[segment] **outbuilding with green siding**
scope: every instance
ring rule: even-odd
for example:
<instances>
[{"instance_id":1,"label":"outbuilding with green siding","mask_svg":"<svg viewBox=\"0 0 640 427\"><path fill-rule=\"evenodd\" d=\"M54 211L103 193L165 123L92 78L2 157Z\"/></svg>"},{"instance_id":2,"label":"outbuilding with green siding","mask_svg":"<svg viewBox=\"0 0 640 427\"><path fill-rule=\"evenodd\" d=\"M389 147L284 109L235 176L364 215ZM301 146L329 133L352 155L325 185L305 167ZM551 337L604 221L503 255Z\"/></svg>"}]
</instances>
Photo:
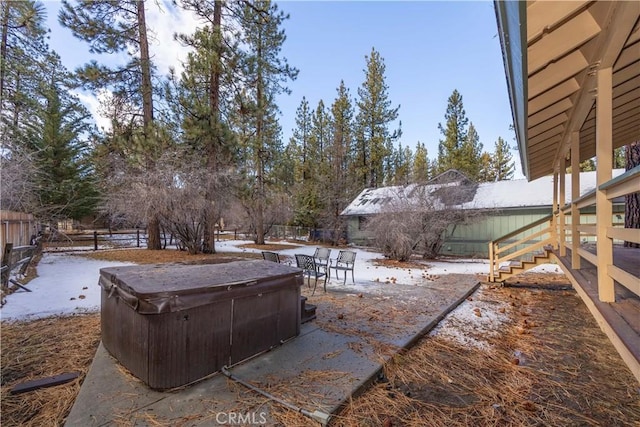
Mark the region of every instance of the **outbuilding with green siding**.
<instances>
[{"instance_id":1,"label":"outbuilding with green siding","mask_svg":"<svg viewBox=\"0 0 640 427\"><path fill-rule=\"evenodd\" d=\"M473 223L449 227L441 251L441 255L487 258L488 254L488 243L493 240L550 215L552 211L552 177L546 176L533 181L524 179L475 184L473 199L459 205L459 209L469 209L481 212ZM347 236L349 243L365 246L373 245L374 237L366 226L368 219L384 210L391 199L398 193L411 194L421 184L412 184L408 186L398 186L373 189L369 188L362 191L341 214L347 221ZM596 182L595 172L581 172L580 177L580 194L582 195L594 189ZM439 182L437 178L423 185L433 187L451 185L452 181ZM455 177L453 184L467 179L457 171L448 171L449 177ZM623 200L614 205L614 217L624 213ZM586 224L592 222L589 212L582 214L581 223ZM566 188L565 200L572 200L570 188ZM614 177L624 172L624 170L614 170Z\"/></svg>"}]
</instances>

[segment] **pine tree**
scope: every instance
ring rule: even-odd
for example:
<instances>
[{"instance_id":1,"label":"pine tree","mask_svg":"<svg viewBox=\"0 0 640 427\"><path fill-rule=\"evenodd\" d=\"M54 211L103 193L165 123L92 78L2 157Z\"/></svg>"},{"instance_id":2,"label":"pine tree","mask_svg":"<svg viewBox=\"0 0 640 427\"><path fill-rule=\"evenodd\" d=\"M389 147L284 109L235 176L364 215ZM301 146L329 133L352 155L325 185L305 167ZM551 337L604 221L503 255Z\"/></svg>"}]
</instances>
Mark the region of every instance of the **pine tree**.
<instances>
[{"instance_id":1,"label":"pine tree","mask_svg":"<svg viewBox=\"0 0 640 427\"><path fill-rule=\"evenodd\" d=\"M494 158L487 152L483 152L480 158L480 170L478 178L478 182L492 182L496 180L496 170L494 166Z\"/></svg>"},{"instance_id":2,"label":"pine tree","mask_svg":"<svg viewBox=\"0 0 640 427\"><path fill-rule=\"evenodd\" d=\"M422 183L426 182L431 178L430 163L428 156L428 152L426 147L422 142L418 142L416 147L416 151L414 156L412 168L412 181L416 183Z\"/></svg>"},{"instance_id":3,"label":"pine tree","mask_svg":"<svg viewBox=\"0 0 640 427\"><path fill-rule=\"evenodd\" d=\"M281 153L280 129L276 117L278 110L275 104L275 96L280 93L289 93L288 89L285 85L288 79L296 79L297 70L289 66L285 58L279 55L286 37L281 25L289 17L279 10L277 6L269 1L257 1L243 4L241 21L242 35L242 42L246 48L246 56L243 63L246 84L244 95L239 98L240 110L244 111L244 125L250 132L245 134L245 145L246 153L251 162L250 174L245 175L250 192L250 198L245 197L245 203L250 204L251 216L255 230L255 244L264 244L265 228L265 210L268 176L275 159L271 153Z\"/></svg>"},{"instance_id":4,"label":"pine tree","mask_svg":"<svg viewBox=\"0 0 640 427\"><path fill-rule=\"evenodd\" d=\"M32 122L36 116L35 112L39 107L39 99L38 88L42 80L42 68L48 54L48 48L45 41L46 30L44 26L45 18L44 4L33 1L2 1L0 8L2 22L0 52L0 141L3 151L20 150L21 133L24 125Z\"/></svg>"},{"instance_id":5,"label":"pine tree","mask_svg":"<svg viewBox=\"0 0 640 427\"><path fill-rule=\"evenodd\" d=\"M392 109L388 94L388 87L385 81L385 64L379 52L372 48L371 54L365 57L367 65L365 71L365 79L358 91L357 105L359 110L356 119L356 126L358 174L362 187L377 187L383 185L385 178L384 162L386 157L391 154L392 145L401 135L400 128L390 133L389 127L398 117L399 106Z\"/></svg>"},{"instance_id":6,"label":"pine tree","mask_svg":"<svg viewBox=\"0 0 640 427\"><path fill-rule=\"evenodd\" d=\"M341 213L356 195L359 190L356 180L353 158L354 154L354 143L353 120L354 114L352 102L349 92L342 80L337 90L337 95L331 107L331 138L329 152L330 171L325 188L327 197L326 207L327 211L326 227L332 229L334 242L337 243L341 236L342 222Z\"/></svg>"},{"instance_id":7,"label":"pine tree","mask_svg":"<svg viewBox=\"0 0 640 427\"><path fill-rule=\"evenodd\" d=\"M180 79L178 100L181 106L186 112L182 125L185 141L201 153L204 167L210 176L222 174L232 162L232 146L235 141L227 123L223 120L223 116L230 114L230 108L221 94L233 91L233 77L239 51L230 35L223 32L223 9L224 5L222 1L183 0L182 4L185 9L192 10L203 24L190 35L181 34L176 37L184 44L193 48L186 59L185 68ZM203 253L215 253L215 225L219 220L224 207L223 189L214 187L217 180L209 180L206 195L210 207L203 214Z\"/></svg>"},{"instance_id":8,"label":"pine tree","mask_svg":"<svg viewBox=\"0 0 640 427\"><path fill-rule=\"evenodd\" d=\"M499 137L495 144L494 152L492 158L493 178L498 181L505 180L509 180L513 178L515 167L509 147L508 143L500 137Z\"/></svg>"},{"instance_id":9,"label":"pine tree","mask_svg":"<svg viewBox=\"0 0 640 427\"><path fill-rule=\"evenodd\" d=\"M34 159L40 172L37 176L39 201L42 203L40 216L52 221L69 218L79 220L84 216L92 213L97 203L97 193L93 181L92 167L89 161L89 147L86 140L91 130L89 123L90 114L77 98L69 94L71 77L63 67L58 56L50 53L47 61L48 67L48 79L41 84L40 92L44 106L37 112L38 124L28 129L30 147L34 154Z\"/></svg>"},{"instance_id":10,"label":"pine tree","mask_svg":"<svg viewBox=\"0 0 640 427\"><path fill-rule=\"evenodd\" d=\"M478 180L480 173L480 160L482 153L483 144L481 143L478 135L473 123L470 123L467 133L462 144L458 167L455 168L457 169L468 177L474 180Z\"/></svg>"},{"instance_id":11,"label":"pine tree","mask_svg":"<svg viewBox=\"0 0 640 427\"><path fill-rule=\"evenodd\" d=\"M126 140L117 137L114 141L121 140L126 144L136 143L139 147L140 165L143 169L153 170L157 157L162 151L153 145L157 142L153 127L154 111L151 79L153 70L148 43L145 13L145 2L134 0L78 0L74 5L67 0L63 0L58 22L63 26L69 28L76 37L87 42L91 53L108 54L126 52L131 58L128 63L114 68L110 68L95 61L90 62L76 71L79 78L87 88L95 90L109 88L120 101L135 106L135 110L129 120L133 123L141 110L142 114L142 131L139 138ZM159 217L152 210L147 218L148 236L147 249L161 249Z\"/></svg>"},{"instance_id":12,"label":"pine tree","mask_svg":"<svg viewBox=\"0 0 640 427\"><path fill-rule=\"evenodd\" d=\"M438 126L440 131L444 137L444 140L440 140L436 167L436 175L450 169L457 169L463 172L464 156L463 146L467 137L467 128L468 120L463 106L462 95L455 89L452 94L448 99L447 109L445 113L445 128L440 123Z\"/></svg>"},{"instance_id":13,"label":"pine tree","mask_svg":"<svg viewBox=\"0 0 640 427\"><path fill-rule=\"evenodd\" d=\"M311 113L308 102L304 96L303 97L300 104L297 109L295 118L296 128L294 128L290 142L298 154L299 159L296 163L296 172L295 176L298 181L304 181L309 177L308 164L311 161L309 153L310 149L310 139L312 130Z\"/></svg>"},{"instance_id":14,"label":"pine tree","mask_svg":"<svg viewBox=\"0 0 640 427\"><path fill-rule=\"evenodd\" d=\"M412 180L413 153L410 147L403 147L401 143L400 143L397 149L394 149L391 157L393 165L390 171L390 185L408 185Z\"/></svg>"},{"instance_id":15,"label":"pine tree","mask_svg":"<svg viewBox=\"0 0 640 427\"><path fill-rule=\"evenodd\" d=\"M86 140L91 130L88 123L89 114L85 108L71 93L75 88L71 76L61 63L57 54L49 51L46 42L45 13L43 3L31 1L3 1L0 5L0 14L2 21L0 55L1 146L0 151L3 172L12 171L2 176L2 204L5 209L17 209L32 213L41 221L54 221L61 218L78 219L94 210L97 199L97 194L93 185L92 169L88 160L89 150Z\"/></svg>"},{"instance_id":16,"label":"pine tree","mask_svg":"<svg viewBox=\"0 0 640 427\"><path fill-rule=\"evenodd\" d=\"M312 137L314 130L312 114L306 97L303 97L302 101L297 109L295 118L296 128L294 128L290 143L291 150L295 149L297 156L294 190L294 224L305 226L313 226L314 215L314 211L317 199L313 186L315 182L316 153L312 141Z\"/></svg>"}]
</instances>

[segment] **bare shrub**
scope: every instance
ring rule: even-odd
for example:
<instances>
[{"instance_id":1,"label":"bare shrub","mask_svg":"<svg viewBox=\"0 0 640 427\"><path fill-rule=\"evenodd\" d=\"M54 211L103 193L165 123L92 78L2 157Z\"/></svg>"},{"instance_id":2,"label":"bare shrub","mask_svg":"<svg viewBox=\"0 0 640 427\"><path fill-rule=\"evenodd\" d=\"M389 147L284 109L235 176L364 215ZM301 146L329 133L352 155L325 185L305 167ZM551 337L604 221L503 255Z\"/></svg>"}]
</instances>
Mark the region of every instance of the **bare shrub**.
<instances>
[{"instance_id":1,"label":"bare shrub","mask_svg":"<svg viewBox=\"0 0 640 427\"><path fill-rule=\"evenodd\" d=\"M376 246L388 257L400 261L408 261L412 254L418 252L426 259L436 258L446 239L447 235L451 235L457 225L468 224L481 218L484 214L475 209L464 209L463 205L473 199L476 187L473 183L450 183L433 185L412 185L404 187L389 187L380 212L370 219L365 229L373 234Z\"/></svg>"},{"instance_id":2,"label":"bare shrub","mask_svg":"<svg viewBox=\"0 0 640 427\"><path fill-rule=\"evenodd\" d=\"M192 254L201 253L203 246L206 212L214 212L214 218L218 221L230 197L228 190L231 180L231 174L227 172L212 173L201 165L201 156L179 149L165 152L157 162L153 170L140 174L127 169L125 165L114 165L115 169L122 168L120 172L114 174L110 184L111 190L105 200L104 209L111 216L120 218L124 217L130 222L135 224L144 222L151 214L157 215L162 227L178 239L180 247ZM215 195L213 203L207 196L207 190L215 189Z\"/></svg>"}]
</instances>

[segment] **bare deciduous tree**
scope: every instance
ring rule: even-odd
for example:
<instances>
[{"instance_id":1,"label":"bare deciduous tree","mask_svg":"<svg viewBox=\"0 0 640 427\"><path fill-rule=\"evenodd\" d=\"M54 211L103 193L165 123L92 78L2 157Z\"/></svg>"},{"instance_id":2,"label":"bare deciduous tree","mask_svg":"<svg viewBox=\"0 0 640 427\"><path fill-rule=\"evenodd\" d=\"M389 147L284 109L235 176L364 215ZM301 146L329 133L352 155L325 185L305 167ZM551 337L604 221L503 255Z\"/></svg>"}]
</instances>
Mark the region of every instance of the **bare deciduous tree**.
<instances>
[{"instance_id":1,"label":"bare deciduous tree","mask_svg":"<svg viewBox=\"0 0 640 427\"><path fill-rule=\"evenodd\" d=\"M0 186L0 206L5 210L12 210L24 212L35 212L38 205L37 200L37 194L36 181L34 178L38 172L37 168L28 150L15 147L11 150L4 147L0 147L0 169L2 172L2 182Z\"/></svg>"},{"instance_id":2,"label":"bare deciduous tree","mask_svg":"<svg viewBox=\"0 0 640 427\"><path fill-rule=\"evenodd\" d=\"M220 219L224 208L228 205L229 192L224 189L229 188L232 179L230 172L213 174L201 166L200 157L177 150L165 153L158 161L154 170L143 174L134 175L131 171L113 174L115 177L104 207L108 215L126 219L133 224L143 223L151 213L157 215L163 227L179 240L179 245L191 254L202 252L207 214L214 210L216 222ZM209 200L207 190L216 189L215 205ZM125 168L122 166L112 166L116 168Z\"/></svg>"}]
</instances>

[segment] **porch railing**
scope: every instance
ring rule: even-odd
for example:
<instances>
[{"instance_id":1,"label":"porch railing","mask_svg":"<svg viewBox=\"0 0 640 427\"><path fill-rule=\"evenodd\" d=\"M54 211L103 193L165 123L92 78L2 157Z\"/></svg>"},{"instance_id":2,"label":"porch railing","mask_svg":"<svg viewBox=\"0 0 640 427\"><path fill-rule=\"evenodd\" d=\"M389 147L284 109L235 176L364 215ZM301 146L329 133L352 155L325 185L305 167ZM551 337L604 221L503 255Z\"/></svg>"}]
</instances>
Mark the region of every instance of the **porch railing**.
<instances>
[{"instance_id":1,"label":"porch railing","mask_svg":"<svg viewBox=\"0 0 640 427\"><path fill-rule=\"evenodd\" d=\"M553 216L549 215L509 233L489 243L489 260L490 266L489 281L494 282L499 275L499 269L505 263L517 260L520 261L524 260L528 257L533 259L536 253L546 246L553 244L555 240L554 235Z\"/></svg>"}]
</instances>

